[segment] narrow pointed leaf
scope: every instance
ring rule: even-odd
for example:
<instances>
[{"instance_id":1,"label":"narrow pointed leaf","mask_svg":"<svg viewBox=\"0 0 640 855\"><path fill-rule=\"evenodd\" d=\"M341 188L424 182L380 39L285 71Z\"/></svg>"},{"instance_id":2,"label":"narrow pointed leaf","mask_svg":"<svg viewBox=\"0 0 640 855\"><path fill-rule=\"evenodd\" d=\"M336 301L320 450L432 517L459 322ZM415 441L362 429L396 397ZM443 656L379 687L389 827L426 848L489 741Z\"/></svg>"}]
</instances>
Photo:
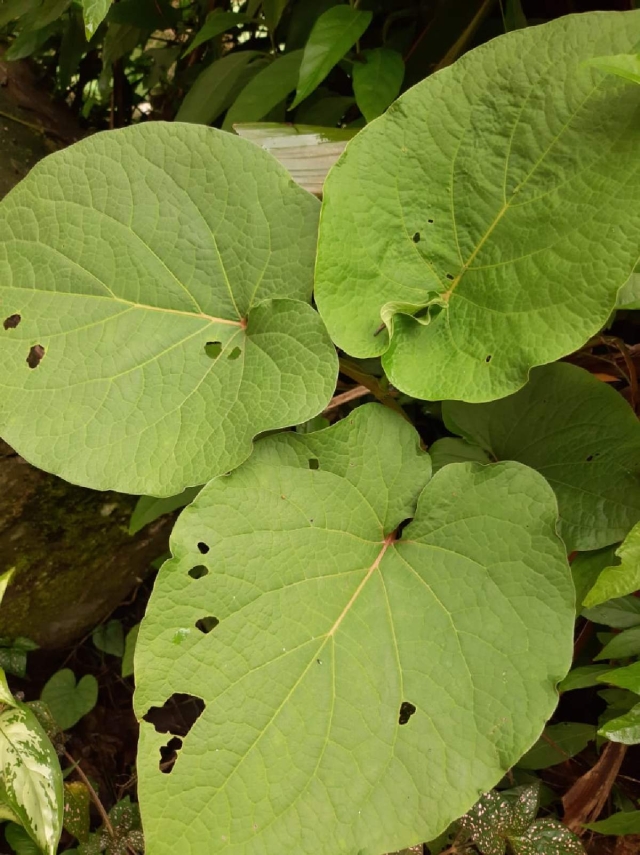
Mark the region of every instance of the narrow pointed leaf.
<instances>
[{"instance_id":1,"label":"narrow pointed leaf","mask_svg":"<svg viewBox=\"0 0 640 855\"><path fill-rule=\"evenodd\" d=\"M183 742L171 773L159 772L160 750L172 737L142 720L138 767L140 801L149 852L164 855L175 852L177 841L194 855L279 851L283 853L389 852L434 837L492 787L535 740L556 703L555 683L566 673L572 655L573 591L564 549L555 532L557 508L552 491L538 473L514 462L489 466L455 463L429 479L429 457L420 451L418 434L397 414L375 404L360 407L335 426L306 435L286 433L258 442L250 461L227 476L211 481L181 516L172 539L173 559L162 567L140 633L136 655L136 708L140 718L178 692L201 698L206 707Z\"/></svg>"},{"instance_id":2,"label":"narrow pointed leaf","mask_svg":"<svg viewBox=\"0 0 640 855\"><path fill-rule=\"evenodd\" d=\"M214 10L207 18L204 25L197 33L189 47L184 53L184 56L188 56L191 52L202 44L233 28L249 21L251 19L246 14L219 10Z\"/></svg>"},{"instance_id":3,"label":"narrow pointed leaf","mask_svg":"<svg viewBox=\"0 0 640 855\"><path fill-rule=\"evenodd\" d=\"M0 293L7 323L0 327L0 353L6 378L0 411L0 434L27 460L72 482L99 489L170 496L233 468L250 454L255 434L307 420L326 407L335 386L337 358L319 317L309 306L319 202L300 188L267 152L233 135L199 126L151 123L92 137L43 161L0 205Z\"/></svg>"},{"instance_id":4,"label":"narrow pointed leaf","mask_svg":"<svg viewBox=\"0 0 640 855\"><path fill-rule=\"evenodd\" d=\"M186 506L193 500L200 490L200 487L190 487L178 495L160 499L149 496L141 496L138 501L132 513L129 525L129 534L134 535L143 528L160 517Z\"/></svg>"},{"instance_id":5,"label":"narrow pointed leaf","mask_svg":"<svg viewBox=\"0 0 640 855\"><path fill-rule=\"evenodd\" d=\"M559 691L563 692L590 687L598 685L598 680L600 676L606 673L609 669L609 665L590 665L588 666L583 666L572 669L566 677L561 682L558 687Z\"/></svg>"},{"instance_id":6,"label":"narrow pointed leaf","mask_svg":"<svg viewBox=\"0 0 640 855\"><path fill-rule=\"evenodd\" d=\"M640 662L635 662L630 665L620 668L608 671L598 677L598 681L629 690L640 695Z\"/></svg>"},{"instance_id":7,"label":"narrow pointed leaf","mask_svg":"<svg viewBox=\"0 0 640 855\"><path fill-rule=\"evenodd\" d=\"M636 626L623 631L615 636L607 643L599 654L595 656L595 660L612 659L623 659L632 656L636 656L640 655L640 626Z\"/></svg>"},{"instance_id":8,"label":"narrow pointed leaf","mask_svg":"<svg viewBox=\"0 0 640 855\"><path fill-rule=\"evenodd\" d=\"M519 760L517 765L521 768L534 770L543 769L559 764L579 753L595 738L596 728L592 725L576 722L563 722L546 727L538 742Z\"/></svg>"},{"instance_id":9,"label":"narrow pointed leaf","mask_svg":"<svg viewBox=\"0 0 640 855\"><path fill-rule=\"evenodd\" d=\"M296 96L292 105L292 110L312 93L326 77L332 69L364 33L372 19L372 13L368 11L360 11L344 4L329 9L319 16L315 23L304 48L304 54L300 70Z\"/></svg>"},{"instance_id":10,"label":"narrow pointed leaf","mask_svg":"<svg viewBox=\"0 0 640 855\"><path fill-rule=\"evenodd\" d=\"M599 729L598 733L610 741L630 745L640 744L640 703L633 707L633 708L623 715L617 718L610 720Z\"/></svg>"},{"instance_id":11,"label":"narrow pointed leaf","mask_svg":"<svg viewBox=\"0 0 640 855\"><path fill-rule=\"evenodd\" d=\"M618 76L629 82L640 84L640 54L632 54L631 53L612 56L604 56L593 59L590 64L601 71Z\"/></svg>"},{"instance_id":12,"label":"narrow pointed leaf","mask_svg":"<svg viewBox=\"0 0 640 855\"><path fill-rule=\"evenodd\" d=\"M404 393L430 400L452 399L479 402L504 397L524 385L531 367L553 361L577 349L603 326L615 306L617 294L637 263L640 226L640 175L636 168L640 102L636 88L584 64L598 53L630 50L640 39L640 11L580 14L503 35L465 54L460 60L405 92L380 119L362 130L350 143L325 183L316 272L316 300L335 343L357 358L381 355L388 379Z\"/></svg>"},{"instance_id":13,"label":"narrow pointed leaf","mask_svg":"<svg viewBox=\"0 0 640 855\"><path fill-rule=\"evenodd\" d=\"M225 120L224 127L229 130L238 122L257 122L265 116L291 93L295 90L302 57L302 50L289 53L279 57L260 71L244 88L228 111Z\"/></svg>"},{"instance_id":14,"label":"narrow pointed leaf","mask_svg":"<svg viewBox=\"0 0 640 855\"><path fill-rule=\"evenodd\" d=\"M0 797L8 804L30 836L47 855L54 855L62 829L63 803L63 792L62 775L55 750L32 712L23 706L0 711Z\"/></svg>"},{"instance_id":15,"label":"narrow pointed leaf","mask_svg":"<svg viewBox=\"0 0 640 855\"><path fill-rule=\"evenodd\" d=\"M559 363L534 369L528 384L520 391L505 399L485 404L443 403L443 416L449 428L471 442L481 446L497 460L516 459L538 470L549 482L556 492L560 510L560 530L569 550L592 550L622 540L640 519L640 424L627 402L613 389L584 370L569 364Z\"/></svg>"},{"instance_id":16,"label":"narrow pointed leaf","mask_svg":"<svg viewBox=\"0 0 640 855\"><path fill-rule=\"evenodd\" d=\"M357 105L368 122L380 116L398 96L404 77L404 63L402 57L398 52L385 48L378 48L363 51L353 66L353 87Z\"/></svg>"},{"instance_id":17,"label":"narrow pointed leaf","mask_svg":"<svg viewBox=\"0 0 640 855\"><path fill-rule=\"evenodd\" d=\"M624 629L640 625L640 598L629 595L629 596L613 599L592 608L583 610L582 615L593 622L619 629Z\"/></svg>"},{"instance_id":18,"label":"narrow pointed leaf","mask_svg":"<svg viewBox=\"0 0 640 855\"><path fill-rule=\"evenodd\" d=\"M82 0L83 13L85 22L85 27L87 40L90 40L106 16L110 9L112 0Z\"/></svg>"},{"instance_id":19,"label":"narrow pointed leaf","mask_svg":"<svg viewBox=\"0 0 640 855\"><path fill-rule=\"evenodd\" d=\"M262 68L264 63L259 52L247 50L232 53L212 63L200 73L187 93L176 116L176 121L201 124L209 124L215 121L233 102L239 93L254 75Z\"/></svg>"},{"instance_id":20,"label":"narrow pointed leaf","mask_svg":"<svg viewBox=\"0 0 640 855\"><path fill-rule=\"evenodd\" d=\"M583 827L591 831L606 835L623 835L640 834L640 810L634 811L625 811L616 813L605 819L596 822L585 824Z\"/></svg>"}]
</instances>

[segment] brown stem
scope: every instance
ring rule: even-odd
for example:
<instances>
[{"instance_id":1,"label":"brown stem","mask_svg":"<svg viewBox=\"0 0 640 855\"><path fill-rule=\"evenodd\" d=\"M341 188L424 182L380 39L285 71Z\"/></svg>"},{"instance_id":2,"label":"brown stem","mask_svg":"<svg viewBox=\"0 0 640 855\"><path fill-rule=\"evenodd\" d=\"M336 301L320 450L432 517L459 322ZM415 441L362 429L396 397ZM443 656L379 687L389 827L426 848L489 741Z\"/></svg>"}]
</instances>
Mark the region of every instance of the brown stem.
<instances>
[{"instance_id":1,"label":"brown stem","mask_svg":"<svg viewBox=\"0 0 640 855\"><path fill-rule=\"evenodd\" d=\"M343 393L334 396L324 411L326 413L348 402L372 393L368 388L362 385L359 385Z\"/></svg>"}]
</instances>

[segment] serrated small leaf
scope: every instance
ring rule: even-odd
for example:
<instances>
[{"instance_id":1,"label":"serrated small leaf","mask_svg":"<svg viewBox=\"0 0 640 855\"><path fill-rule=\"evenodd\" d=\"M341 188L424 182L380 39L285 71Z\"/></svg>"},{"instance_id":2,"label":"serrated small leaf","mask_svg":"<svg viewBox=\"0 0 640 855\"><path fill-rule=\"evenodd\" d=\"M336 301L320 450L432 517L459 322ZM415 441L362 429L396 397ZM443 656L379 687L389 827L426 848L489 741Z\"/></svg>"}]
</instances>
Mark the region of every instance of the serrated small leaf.
<instances>
[{"instance_id":1,"label":"serrated small leaf","mask_svg":"<svg viewBox=\"0 0 640 855\"><path fill-rule=\"evenodd\" d=\"M304 54L300 69L296 96L290 108L295 108L319 86L332 69L364 33L372 19L372 13L368 11L361 11L347 5L338 5L331 8L321 14L315 22L304 48Z\"/></svg>"},{"instance_id":2,"label":"serrated small leaf","mask_svg":"<svg viewBox=\"0 0 640 855\"><path fill-rule=\"evenodd\" d=\"M640 589L640 523L634 526L616 551L616 555L621 561L615 566L609 566L604 569L587 595L584 600L584 606L588 608L599 605L609 600L631 594Z\"/></svg>"},{"instance_id":3,"label":"serrated small leaf","mask_svg":"<svg viewBox=\"0 0 640 855\"><path fill-rule=\"evenodd\" d=\"M85 28L87 40L91 39L97 30L99 26L106 17L111 6L112 0L82 0L83 13L85 22Z\"/></svg>"},{"instance_id":4,"label":"serrated small leaf","mask_svg":"<svg viewBox=\"0 0 640 855\"><path fill-rule=\"evenodd\" d=\"M620 77L629 82L640 84L640 54L633 54L629 53L612 56L602 56L591 60L589 64L606 73Z\"/></svg>"},{"instance_id":5,"label":"serrated small leaf","mask_svg":"<svg viewBox=\"0 0 640 855\"><path fill-rule=\"evenodd\" d=\"M164 515L186 506L197 496L202 487L187 487L183 492L177 495L161 499L151 496L140 496L132 513L129 525L129 534L134 535L147 525Z\"/></svg>"},{"instance_id":6,"label":"serrated small leaf","mask_svg":"<svg viewBox=\"0 0 640 855\"><path fill-rule=\"evenodd\" d=\"M549 818L540 820L532 824L522 837L510 838L510 842L514 855L587 855L578 837L570 831L567 827L557 820Z\"/></svg>"},{"instance_id":7,"label":"serrated small leaf","mask_svg":"<svg viewBox=\"0 0 640 855\"><path fill-rule=\"evenodd\" d=\"M582 666L572 669L569 673L560 683L558 687L559 691L563 692L595 686L599 684L598 678L602 675L610 671L610 665L590 665L586 666Z\"/></svg>"},{"instance_id":8,"label":"serrated small leaf","mask_svg":"<svg viewBox=\"0 0 640 855\"><path fill-rule=\"evenodd\" d=\"M491 401L523 387L532 366L549 363L579 348L602 328L615 306L618 293L637 263L640 225L640 177L637 173L636 133L640 107L637 90L583 64L597 53L631 50L640 39L640 10L570 16L503 35L466 53L459 60L406 91L380 119L364 128L346 149L325 183L316 272L316 301L335 343L357 358L381 355L389 382L408 395L429 400ZM616 233L616 241L602 241L603 234Z\"/></svg>"},{"instance_id":9,"label":"serrated small leaf","mask_svg":"<svg viewBox=\"0 0 640 855\"><path fill-rule=\"evenodd\" d=\"M125 645L124 633L121 621L115 619L102 624L95 628L92 634L92 639L96 648L102 652L119 657L123 657Z\"/></svg>"},{"instance_id":10,"label":"serrated small leaf","mask_svg":"<svg viewBox=\"0 0 640 855\"><path fill-rule=\"evenodd\" d=\"M598 682L606 683L629 690L640 695L640 662L636 662L627 666L608 671L598 677Z\"/></svg>"},{"instance_id":11,"label":"serrated small leaf","mask_svg":"<svg viewBox=\"0 0 640 855\"><path fill-rule=\"evenodd\" d=\"M137 640L139 632L140 624L136 624L127 634L125 641L125 648L121 666L121 676L125 678L134 674L134 657Z\"/></svg>"},{"instance_id":12,"label":"serrated small leaf","mask_svg":"<svg viewBox=\"0 0 640 855\"><path fill-rule=\"evenodd\" d=\"M173 559L162 567L140 632L136 657L136 711L140 718L178 691L201 698L206 707L186 737L170 774L159 771L159 750L170 738L142 719L138 764L140 801L149 852L159 855L175 853L177 840L194 855L227 848L230 838L237 853L276 850L285 855L313 850L318 855L335 855L335 851L397 851L410 841L431 839L476 801L478 789L489 789L533 742L556 703L555 683L569 668L573 630L573 590L563 545L555 534L556 506L552 491L541 476L519 464L454 464L429 479L429 457L420 451L418 434L398 415L379 405L364 405L332 427L306 435L287 433L260 440L248 462L228 475L211 481L181 516L172 537ZM396 542L394 531L405 520L412 519Z\"/></svg>"},{"instance_id":13,"label":"serrated small leaf","mask_svg":"<svg viewBox=\"0 0 640 855\"><path fill-rule=\"evenodd\" d=\"M248 15L241 13L225 11L217 9L208 15L204 25L197 33L183 56L188 56L191 52L202 44L216 37L229 30L248 22L250 19Z\"/></svg>"},{"instance_id":14,"label":"serrated small leaf","mask_svg":"<svg viewBox=\"0 0 640 855\"><path fill-rule=\"evenodd\" d=\"M626 713L618 718L611 719L599 728L598 734L612 742L621 743L627 745L634 745L640 743L640 704L637 704Z\"/></svg>"},{"instance_id":15,"label":"serrated small leaf","mask_svg":"<svg viewBox=\"0 0 640 855\"><path fill-rule=\"evenodd\" d=\"M402 57L398 52L387 48L377 48L362 51L353 67L353 87L357 105L368 123L381 115L398 96L403 82L405 69Z\"/></svg>"},{"instance_id":16,"label":"serrated small leaf","mask_svg":"<svg viewBox=\"0 0 640 855\"><path fill-rule=\"evenodd\" d=\"M257 73L241 91L227 113L223 127L229 130L237 123L256 122L264 117L290 94L296 87L303 51L297 50L280 56Z\"/></svg>"},{"instance_id":17,"label":"serrated small leaf","mask_svg":"<svg viewBox=\"0 0 640 855\"><path fill-rule=\"evenodd\" d=\"M95 707L98 696L98 684L96 678L89 674L82 677L77 683L74 673L69 669L63 669L56 672L47 682L43 688L40 699L47 705L59 726L63 730L67 730L74 726L80 719Z\"/></svg>"},{"instance_id":18,"label":"serrated small leaf","mask_svg":"<svg viewBox=\"0 0 640 855\"><path fill-rule=\"evenodd\" d=\"M55 855L62 828L63 802L62 775L56 753L34 714L24 706L0 711L0 795L17 817L30 836L47 855Z\"/></svg>"},{"instance_id":19,"label":"serrated small leaf","mask_svg":"<svg viewBox=\"0 0 640 855\"><path fill-rule=\"evenodd\" d=\"M534 369L526 386L518 392L504 399L484 404L469 404L453 401L443 402L443 417L450 430L479 445L498 460L511 459L518 460L542 473L555 490L560 510L560 532L569 550L593 550L621 540L640 519L640 424L632 409L621 395L586 371L571 364L558 363Z\"/></svg>"},{"instance_id":20,"label":"serrated small leaf","mask_svg":"<svg viewBox=\"0 0 640 855\"><path fill-rule=\"evenodd\" d=\"M83 782L79 781L64 783L64 814L63 823L65 830L80 842L88 840L90 829L90 811L91 797L89 791Z\"/></svg>"},{"instance_id":21,"label":"serrated small leaf","mask_svg":"<svg viewBox=\"0 0 640 855\"><path fill-rule=\"evenodd\" d=\"M611 835L618 836L635 834L640 836L640 811L636 810L618 812L603 820L584 824L583 827L589 830L605 835Z\"/></svg>"},{"instance_id":22,"label":"serrated small leaf","mask_svg":"<svg viewBox=\"0 0 640 855\"><path fill-rule=\"evenodd\" d=\"M195 125L149 123L93 136L42 161L0 204L0 273L3 313L20 316L19 325L0 330L0 353L8 378L0 405L0 434L23 456L37 466L94 489L170 496L234 467L249 456L255 434L308 420L325 408L335 387L337 356L319 316L310 305L319 202L300 188L267 152L233 135Z\"/></svg>"},{"instance_id":23,"label":"serrated small leaf","mask_svg":"<svg viewBox=\"0 0 640 855\"><path fill-rule=\"evenodd\" d=\"M562 722L558 724L547 726L537 743L519 760L517 765L522 768L532 770L544 769L563 762L579 753L595 738L596 728L589 724L569 722Z\"/></svg>"}]
</instances>

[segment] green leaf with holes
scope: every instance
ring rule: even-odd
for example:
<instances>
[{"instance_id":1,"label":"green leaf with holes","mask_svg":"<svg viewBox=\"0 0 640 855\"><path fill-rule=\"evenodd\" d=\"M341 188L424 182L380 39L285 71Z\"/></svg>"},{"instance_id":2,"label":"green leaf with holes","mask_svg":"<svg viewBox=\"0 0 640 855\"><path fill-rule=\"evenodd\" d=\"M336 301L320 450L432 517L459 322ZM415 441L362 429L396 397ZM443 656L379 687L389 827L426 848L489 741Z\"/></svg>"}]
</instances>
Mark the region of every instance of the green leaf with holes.
<instances>
[{"instance_id":1,"label":"green leaf with holes","mask_svg":"<svg viewBox=\"0 0 640 855\"><path fill-rule=\"evenodd\" d=\"M255 434L304 421L322 410L334 392L337 358L319 316L309 305L319 202L300 188L268 153L238 137L201 126L155 123L96 135L44 160L0 203L0 297L5 318L0 330L0 358L5 367L0 415L0 435L30 462L75 483L95 488L168 497L233 468L249 456Z\"/></svg>"},{"instance_id":2,"label":"green leaf with holes","mask_svg":"<svg viewBox=\"0 0 640 855\"><path fill-rule=\"evenodd\" d=\"M55 855L62 828L63 810L63 791L62 774L55 750L35 716L26 706L20 705L14 708L6 708L0 712L0 801L7 805L32 840L48 855Z\"/></svg>"},{"instance_id":3,"label":"green leaf with holes","mask_svg":"<svg viewBox=\"0 0 640 855\"><path fill-rule=\"evenodd\" d=\"M332 427L308 434L281 434L257 442L251 459L229 475L212 480L179 518L171 543L173 557L161 570L137 642L135 707L142 721L138 766L140 802L149 851L161 855L175 852L177 841L194 855L215 851L292 853L389 852L434 837L492 787L538 737L557 700L556 682L566 674L571 658L574 594L564 548L555 531L558 510L552 491L540 475L518 463L450 465L430 479L430 463L416 432L401 416L375 403L360 407ZM160 772L161 749L177 743L143 719L150 707L160 707L175 693L192 694L206 706L181 745L172 772Z\"/></svg>"},{"instance_id":4,"label":"green leaf with holes","mask_svg":"<svg viewBox=\"0 0 640 855\"><path fill-rule=\"evenodd\" d=\"M604 603L610 599L623 597L640 589L640 523L634 526L616 552L616 556L620 559L620 563L605 568L600 575L584 600L584 605L589 608Z\"/></svg>"},{"instance_id":5,"label":"green leaf with holes","mask_svg":"<svg viewBox=\"0 0 640 855\"><path fill-rule=\"evenodd\" d=\"M548 480L557 495L560 512L560 532L569 550L593 550L621 540L640 519L640 424L630 406L616 391L581 368L565 363L559 363L534 369L528 384L517 393L504 399L484 404L468 404L452 401L443 402L443 416L449 429L482 448L497 460L513 459L535 468Z\"/></svg>"},{"instance_id":6,"label":"green leaf with holes","mask_svg":"<svg viewBox=\"0 0 640 855\"><path fill-rule=\"evenodd\" d=\"M640 11L574 15L503 35L465 54L460 60L410 89L381 118L357 134L328 176L324 193L316 274L316 302L337 345L356 357L381 356L389 380L402 391L418 398L486 401L502 397L524 386L531 366L548 363L577 349L604 325L637 260L640 225L640 175L636 168L639 139L640 99L636 88L584 64L597 53L625 52L640 40Z\"/></svg>"}]
</instances>

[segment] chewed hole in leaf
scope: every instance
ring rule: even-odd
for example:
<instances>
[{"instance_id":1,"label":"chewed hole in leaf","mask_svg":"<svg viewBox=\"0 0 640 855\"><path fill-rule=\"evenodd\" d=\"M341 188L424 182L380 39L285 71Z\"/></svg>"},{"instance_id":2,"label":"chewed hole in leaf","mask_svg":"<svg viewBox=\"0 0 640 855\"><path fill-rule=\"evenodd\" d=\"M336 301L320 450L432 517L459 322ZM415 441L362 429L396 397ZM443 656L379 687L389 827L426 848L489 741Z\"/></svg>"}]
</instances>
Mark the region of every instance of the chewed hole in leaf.
<instances>
[{"instance_id":1,"label":"chewed hole in leaf","mask_svg":"<svg viewBox=\"0 0 640 855\"><path fill-rule=\"evenodd\" d=\"M410 718L416 711L416 706L408 701L403 701L400 707L399 718L399 724L404 725L408 723Z\"/></svg>"},{"instance_id":2,"label":"chewed hole in leaf","mask_svg":"<svg viewBox=\"0 0 640 855\"><path fill-rule=\"evenodd\" d=\"M490 354L486 356L485 361L486 363L490 363L492 359L493 358L491 354Z\"/></svg>"},{"instance_id":3,"label":"chewed hole in leaf","mask_svg":"<svg viewBox=\"0 0 640 855\"><path fill-rule=\"evenodd\" d=\"M431 218L427 220L428 224L432 224L434 223L434 219L431 219Z\"/></svg>"},{"instance_id":4,"label":"chewed hole in leaf","mask_svg":"<svg viewBox=\"0 0 640 855\"><path fill-rule=\"evenodd\" d=\"M45 354L45 349L42 345L38 344L31 347L28 355L26 361L30 369L34 369L38 367L41 361Z\"/></svg>"},{"instance_id":5,"label":"chewed hole in leaf","mask_svg":"<svg viewBox=\"0 0 640 855\"><path fill-rule=\"evenodd\" d=\"M154 725L156 732L176 734L184 738L205 709L205 703L201 698L189 694L179 693L173 693L161 707L151 707L143 717L145 721Z\"/></svg>"},{"instance_id":6,"label":"chewed hole in leaf","mask_svg":"<svg viewBox=\"0 0 640 855\"><path fill-rule=\"evenodd\" d=\"M183 740L174 736L168 742L168 743L160 748L160 754L159 769L163 774L168 774L173 770L178 754L183 744Z\"/></svg>"},{"instance_id":7,"label":"chewed hole in leaf","mask_svg":"<svg viewBox=\"0 0 640 855\"><path fill-rule=\"evenodd\" d=\"M420 232L415 232L412 238L413 242L417 244L418 243L420 242L421 238Z\"/></svg>"},{"instance_id":8,"label":"chewed hole in leaf","mask_svg":"<svg viewBox=\"0 0 640 855\"><path fill-rule=\"evenodd\" d=\"M309 469L313 470L317 470L320 468L319 461L317 458L311 458L308 462Z\"/></svg>"},{"instance_id":9,"label":"chewed hole in leaf","mask_svg":"<svg viewBox=\"0 0 640 855\"><path fill-rule=\"evenodd\" d=\"M198 565L189 569L188 574L191 578L196 579L200 579L209 574L209 569L203 565Z\"/></svg>"},{"instance_id":10,"label":"chewed hole in leaf","mask_svg":"<svg viewBox=\"0 0 640 855\"><path fill-rule=\"evenodd\" d=\"M240 356L242 351L239 347L236 347L229 353L227 358L230 360L235 360Z\"/></svg>"},{"instance_id":11,"label":"chewed hole in leaf","mask_svg":"<svg viewBox=\"0 0 640 855\"><path fill-rule=\"evenodd\" d=\"M447 273L446 276L447 279L451 281L454 279L454 275L450 273Z\"/></svg>"},{"instance_id":12,"label":"chewed hole in leaf","mask_svg":"<svg viewBox=\"0 0 640 855\"><path fill-rule=\"evenodd\" d=\"M206 616L196 621L195 626L199 630L204 634L208 634L210 632L219 624L219 620L213 616Z\"/></svg>"},{"instance_id":13,"label":"chewed hole in leaf","mask_svg":"<svg viewBox=\"0 0 640 855\"><path fill-rule=\"evenodd\" d=\"M20 323L22 319L20 314L13 314L4 319L3 326L5 330L13 329L17 327Z\"/></svg>"},{"instance_id":14,"label":"chewed hole in leaf","mask_svg":"<svg viewBox=\"0 0 640 855\"><path fill-rule=\"evenodd\" d=\"M210 550L210 548L205 542L201 541L197 543L197 547L200 553L203 554L207 554Z\"/></svg>"},{"instance_id":15,"label":"chewed hole in leaf","mask_svg":"<svg viewBox=\"0 0 640 855\"><path fill-rule=\"evenodd\" d=\"M213 359L217 358L220 354L222 349L222 343L219 341L212 341L206 343L204 348L206 355Z\"/></svg>"}]
</instances>

